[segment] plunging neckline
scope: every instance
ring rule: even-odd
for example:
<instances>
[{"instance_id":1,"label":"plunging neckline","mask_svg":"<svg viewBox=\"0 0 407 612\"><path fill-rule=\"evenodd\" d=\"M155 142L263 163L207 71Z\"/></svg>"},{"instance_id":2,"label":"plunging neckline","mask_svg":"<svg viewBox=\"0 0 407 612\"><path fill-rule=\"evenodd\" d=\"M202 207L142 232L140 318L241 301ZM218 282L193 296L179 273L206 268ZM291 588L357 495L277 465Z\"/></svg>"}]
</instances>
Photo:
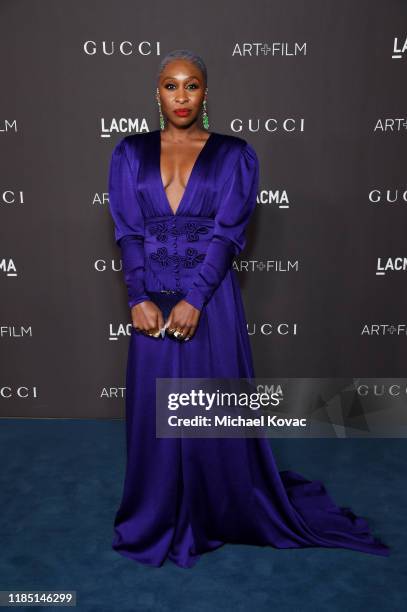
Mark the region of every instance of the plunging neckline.
<instances>
[{"instance_id":1,"label":"plunging neckline","mask_svg":"<svg viewBox=\"0 0 407 612\"><path fill-rule=\"evenodd\" d=\"M194 162L193 166L181 198L175 212L173 210L170 204L164 185L161 173L161 130L157 130L157 153L158 157L157 164L159 185L166 205L171 215L175 217L181 208L191 187L203 156L205 151L208 149L208 144L213 138L215 132L210 132L209 135Z\"/></svg>"}]
</instances>

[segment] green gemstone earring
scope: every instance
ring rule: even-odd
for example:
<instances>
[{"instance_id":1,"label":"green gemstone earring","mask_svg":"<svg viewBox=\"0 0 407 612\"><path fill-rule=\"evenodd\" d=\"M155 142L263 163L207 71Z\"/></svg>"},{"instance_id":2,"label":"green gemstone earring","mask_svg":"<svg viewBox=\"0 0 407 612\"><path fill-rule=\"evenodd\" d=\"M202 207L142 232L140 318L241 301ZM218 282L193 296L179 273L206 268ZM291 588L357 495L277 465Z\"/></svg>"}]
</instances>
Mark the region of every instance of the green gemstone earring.
<instances>
[{"instance_id":1,"label":"green gemstone earring","mask_svg":"<svg viewBox=\"0 0 407 612\"><path fill-rule=\"evenodd\" d=\"M164 117L162 113L160 100L159 95L159 91L157 87L157 100L159 108L159 113L160 129L163 130L164 130L165 126Z\"/></svg>"},{"instance_id":2,"label":"green gemstone earring","mask_svg":"<svg viewBox=\"0 0 407 612\"><path fill-rule=\"evenodd\" d=\"M204 129L208 130L209 128L209 120L207 112L206 101L207 88L205 91L205 97L203 101L203 112L202 117L203 125Z\"/></svg>"}]
</instances>

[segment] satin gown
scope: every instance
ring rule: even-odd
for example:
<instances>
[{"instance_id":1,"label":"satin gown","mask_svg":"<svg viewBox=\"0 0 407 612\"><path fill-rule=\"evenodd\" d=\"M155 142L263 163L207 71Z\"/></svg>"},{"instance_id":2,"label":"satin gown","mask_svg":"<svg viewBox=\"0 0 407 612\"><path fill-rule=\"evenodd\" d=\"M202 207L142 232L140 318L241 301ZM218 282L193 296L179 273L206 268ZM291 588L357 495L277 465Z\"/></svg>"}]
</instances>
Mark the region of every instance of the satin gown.
<instances>
[{"instance_id":1,"label":"satin gown","mask_svg":"<svg viewBox=\"0 0 407 612\"><path fill-rule=\"evenodd\" d=\"M321 481L311 481L291 470L278 471L269 442L266 438L155 438L155 377L191 377L250 378L255 376L240 286L231 262L245 247L245 230L255 207L259 181L259 164L254 148L241 137L212 132L198 156L176 212L171 209L160 174L161 134L156 131L129 135L118 142L112 153L109 176L109 199L116 243L120 246L129 307L159 294L182 297L201 311L197 332L189 341L148 337L133 327L129 342L126 381L126 433L127 461L121 503L114 520L113 550L136 561L158 567L168 559L183 568L193 567L202 554L228 543L248 544L278 548L339 547L379 555L389 555L389 547L373 536L365 519L354 514L350 508L338 507L330 497Z\"/></svg>"}]
</instances>

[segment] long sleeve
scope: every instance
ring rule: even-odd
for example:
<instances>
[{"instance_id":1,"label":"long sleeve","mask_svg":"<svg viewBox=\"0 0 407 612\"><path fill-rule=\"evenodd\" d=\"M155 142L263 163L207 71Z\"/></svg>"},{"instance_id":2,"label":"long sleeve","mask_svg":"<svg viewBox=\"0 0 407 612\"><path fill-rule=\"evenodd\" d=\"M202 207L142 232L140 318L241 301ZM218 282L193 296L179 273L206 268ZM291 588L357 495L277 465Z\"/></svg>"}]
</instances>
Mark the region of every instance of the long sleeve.
<instances>
[{"instance_id":1,"label":"long sleeve","mask_svg":"<svg viewBox=\"0 0 407 612\"><path fill-rule=\"evenodd\" d=\"M128 304L130 308L136 304L150 299L146 294L144 284L144 219L137 196L134 183L135 169L131 167L126 147L126 136L114 148L111 159L109 173L109 195L110 213L113 219L115 228L115 240L121 249L122 265L128 296Z\"/></svg>"},{"instance_id":2,"label":"long sleeve","mask_svg":"<svg viewBox=\"0 0 407 612\"><path fill-rule=\"evenodd\" d=\"M259 181L259 162L255 151L251 145L246 142L232 171L225 183L220 194L221 202L215 218L214 232L201 267L191 287L184 298L189 303L200 310L206 305L232 265L234 257L242 251L246 244L245 230L255 207Z\"/></svg>"}]
</instances>

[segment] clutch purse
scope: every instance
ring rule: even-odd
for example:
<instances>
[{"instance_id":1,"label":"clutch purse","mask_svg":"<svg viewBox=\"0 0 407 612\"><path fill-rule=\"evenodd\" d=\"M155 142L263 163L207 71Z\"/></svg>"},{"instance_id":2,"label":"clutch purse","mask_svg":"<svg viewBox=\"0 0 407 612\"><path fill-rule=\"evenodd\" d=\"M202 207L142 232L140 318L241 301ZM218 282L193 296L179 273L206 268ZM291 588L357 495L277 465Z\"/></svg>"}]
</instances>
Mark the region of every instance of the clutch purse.
<instances>
[{"instance_id":1,"label":"clutch purse","mask_svg":"<svg viewBox=\"0 0 407 612\"><path fill-rule=\"evenodd\" d=\"M162 312L165 321L169 315L171 310L185 295L185 293L181 291L171 290L163 290L158 292L148 291L147 290L147 294L154 303L159 307Z\"/></svg>"}]
</instances>

